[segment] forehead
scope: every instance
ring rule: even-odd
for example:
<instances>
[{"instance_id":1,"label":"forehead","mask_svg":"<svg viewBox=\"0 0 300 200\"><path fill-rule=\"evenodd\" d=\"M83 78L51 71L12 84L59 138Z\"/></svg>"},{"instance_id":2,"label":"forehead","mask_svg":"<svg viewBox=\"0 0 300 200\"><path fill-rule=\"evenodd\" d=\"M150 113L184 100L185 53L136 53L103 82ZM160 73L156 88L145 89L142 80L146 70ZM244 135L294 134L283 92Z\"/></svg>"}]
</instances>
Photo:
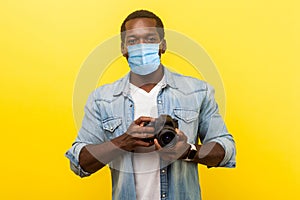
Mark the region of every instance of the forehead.
<instances>
[{"instance_id":1,"label":"forehead","mask_svg":"<svg viewBox=\"0 0 300 200\"><path fill-rule=\"evenodd\" d=\"M125 26L126 30L125 32L125 36L133 35L150 34L148 33L158 34L156 26L156 22L155 19L149 18L135 18L137 19L132 19L126 22Z\"/></svg>"}]
</instances>

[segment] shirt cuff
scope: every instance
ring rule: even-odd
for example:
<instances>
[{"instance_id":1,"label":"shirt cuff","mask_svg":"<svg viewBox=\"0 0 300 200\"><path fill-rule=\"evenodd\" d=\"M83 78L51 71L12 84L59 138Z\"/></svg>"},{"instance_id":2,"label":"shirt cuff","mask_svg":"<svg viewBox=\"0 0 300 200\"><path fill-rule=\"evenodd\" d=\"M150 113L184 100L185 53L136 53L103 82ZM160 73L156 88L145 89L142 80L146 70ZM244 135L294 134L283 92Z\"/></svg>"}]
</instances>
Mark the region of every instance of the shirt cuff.
<instances>
[{"instance_id":1,"label":"shirt cuff","mask_svg":"<svg viewBox=\"0 0 300 200\"><path fill-rule=\"evenodd\" d=\"M226 138L216 138L218 139L214 139L211 141L209 142L215 142L221 145L223 148L225 152L225 155L222 161L220 162L219 167L235 168L236 167L235 154L235 147L234 142L229 140Z\"/></svg>"},{"instance_id":2,"label":"shirt cuff","mask_svg":"<svg viewBox=\"0 0 300 200\"><path fill-rule=\"evenodd\" d=\"M70 161L70 167L72 171L76 174L81 177L85 177L91 175L91 173L84 171L81 167L79 163L79 156L80 152L84 146L88 145L84 143L74 143L72 147L65 153L65 155Z\"/></svg>"}]
</instances>

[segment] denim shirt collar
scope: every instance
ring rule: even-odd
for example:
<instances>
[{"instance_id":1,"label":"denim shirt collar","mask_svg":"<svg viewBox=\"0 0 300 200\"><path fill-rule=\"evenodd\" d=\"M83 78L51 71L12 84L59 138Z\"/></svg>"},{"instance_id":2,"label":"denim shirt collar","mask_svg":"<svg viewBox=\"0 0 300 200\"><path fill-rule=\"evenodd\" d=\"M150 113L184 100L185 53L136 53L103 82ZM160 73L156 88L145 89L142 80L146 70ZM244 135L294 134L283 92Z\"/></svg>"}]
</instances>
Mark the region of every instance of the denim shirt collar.
<instances>
[{"instance_id":1,"label":"denim shirt collar","mask_svg":"<svg viewBox=\"0 0 300 200\"><path fill-rule=\"evenodd\" d=\"M130 92L130 86L129 82L130 74L129 72L126 76L119 80L119 81L118 85L117 83L113 91L113 96L118 96L122 94L124 94L124 96L129 96ZM164 88L167 86L171 87L172 88L177 89L176 83L171 73L167 68L163 66L164 73L165 79L165 84L161 87Z\"/></svg>"}]
</instances>

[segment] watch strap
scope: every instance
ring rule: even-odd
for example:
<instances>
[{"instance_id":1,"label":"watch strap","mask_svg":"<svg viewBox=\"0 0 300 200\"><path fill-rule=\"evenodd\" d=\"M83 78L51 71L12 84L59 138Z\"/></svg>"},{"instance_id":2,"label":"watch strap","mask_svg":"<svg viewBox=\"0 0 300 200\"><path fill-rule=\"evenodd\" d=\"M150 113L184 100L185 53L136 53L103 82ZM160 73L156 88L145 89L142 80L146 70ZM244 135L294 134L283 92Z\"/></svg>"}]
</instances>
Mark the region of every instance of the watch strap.
<instances>
[{"instance_id":1,"label":"watch strap","mask_svg":"<svg viewBox=\"0 0 300 200\"><path fill-rule=\"evenodd\" d=\"M190 146L189 151L188 149L187 157L183 160L188 161L192 161L194 158L197 152L197 149L195 145L193 144L188 143Z\"/></svg>"}]
</instances>

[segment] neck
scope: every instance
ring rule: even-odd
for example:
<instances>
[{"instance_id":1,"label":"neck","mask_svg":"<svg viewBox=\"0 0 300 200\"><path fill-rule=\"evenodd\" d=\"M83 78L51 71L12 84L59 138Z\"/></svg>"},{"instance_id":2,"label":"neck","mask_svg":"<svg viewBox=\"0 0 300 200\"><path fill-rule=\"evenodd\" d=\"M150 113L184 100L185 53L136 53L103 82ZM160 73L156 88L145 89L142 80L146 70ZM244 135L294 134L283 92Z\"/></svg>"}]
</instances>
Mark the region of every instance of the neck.
<instances>
[{"instance_id":1,"label":"neck","mask_svg":"<svg viewBox=\"0 0 300 200\"><path fill-rule=\"evenodd\" d=\"M162 65L160 65L157 70L150 74L146 75L140 75L130 72L130 82L134 85L146 91L146 92L150 92L155 86L162 78L164 74Z\"/></svg>"}]
</instances>

